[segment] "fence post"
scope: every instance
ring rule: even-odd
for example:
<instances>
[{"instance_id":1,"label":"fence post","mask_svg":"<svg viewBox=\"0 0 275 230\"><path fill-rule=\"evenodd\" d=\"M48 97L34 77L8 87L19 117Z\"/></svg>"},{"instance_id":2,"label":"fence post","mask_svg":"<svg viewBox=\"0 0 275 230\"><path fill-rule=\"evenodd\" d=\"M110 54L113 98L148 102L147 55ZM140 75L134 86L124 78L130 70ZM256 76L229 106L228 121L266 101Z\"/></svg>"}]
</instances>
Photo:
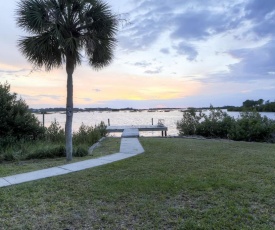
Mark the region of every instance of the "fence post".
<instances>
[{"instance_id":1,"label":"fence post","mask_svg":"<svg viewBox=\"0 0 275 230\"><path fill-rule=\"evenodd\" d=\"M153 117L152 119L152 126L153 124Z\"/></svg>"},{"instance_id":2,"label":"fence post","mask_svg":"<svg viewBox=\"0 0 275 230\"><path fill-rule=\"evenodd\" d=\"M110 119L108 119L108 126L110 126Z\"/></svg>"}]
</instances>

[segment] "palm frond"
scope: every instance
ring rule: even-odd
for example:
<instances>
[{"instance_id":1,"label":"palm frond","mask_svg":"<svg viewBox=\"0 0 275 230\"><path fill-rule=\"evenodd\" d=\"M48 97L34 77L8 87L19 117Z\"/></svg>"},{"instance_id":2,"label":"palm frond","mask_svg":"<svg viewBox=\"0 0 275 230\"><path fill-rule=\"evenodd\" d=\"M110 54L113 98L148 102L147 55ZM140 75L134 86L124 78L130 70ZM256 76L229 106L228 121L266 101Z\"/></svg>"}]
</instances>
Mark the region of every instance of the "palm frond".
<instances>
[{"instance_id":1,"label":"palm frond","mask_svg":"<svg viewBox=\"0 0 275 230\"><path fill-rule=\"evenodd\" d=\"M113 57L113 53L116 42L115 37L118 25L118 20L116 16L112 14L108 5L98 0L22 0L19 4L17 23L18 25L34 35L31 37L22 38L19 42L19 47L21 51L27 58L31 62L39 67L45 66L47 70L60 66L65 60L68 55L74 59L74 65L80 64L81 60L81 51L85 50L90 63L94 68L98 69L110 63Z\"/></svg>"},{"instance_id":2,"label":"palm frond","mask_svg":"<svg viewBox=\"0 0 275 230\"><path fill-rule=\"evenodd\" d=\"M62 65L62 60L64 59L63 55L64 56L59 48L59 44L58 42L51 34L47 33L43 33L43 34L35 36L22 38L19 42L19 47L21 51L26 57L30 62L39 67L45 66L46 70L51 70L52 68L59 67Z\"/></svg>"},{"instance_id":3,"label":"palm frond","mask_svg":"<svg viewBox=\"0 0 275 230\"><path fill-rule=\"evenodd\" d=\"M109 38L109 39L100 40L100 42L96 43L95 46L93 53L90 57L89 60L89 64L94 68L97 70L102 68L105 66L110 64L113 58L113 52L116 42L117 41L113 38Z\"/></svg>"},{"instance_id":4,"label":"palm frond","mask_svg":"<svg viewBox=\"0 0 275 230\"><path fill-rule=\"evenodd\" d=\"M92 22L87 24L81 28L83 30L87 32L83 36L85 39L85 49L88 56L90 65L96 69L102 68L110 63L113 57L113 52L116 44L116 40L114 37L117 31L118 21L115 15L112 14L108 5L99 1L93 1L94 3L93 7L86 12L86 18L92 18Z\"/></svg>"},{"instance_id":5,"label":"palm frond","mask_svg":"<svg viewBox=\"0 0 275 230\"><path fill-rule=\"evenodd\" d=\"M34 0L24 0L26 1L21 1L18 3L18 7L17 14L18 15L17 19L17 23L19 26L32 33L39 33L43 32L48 28L49 24L49 19L46 5L44 1Z\"/></svg>"}]
</instances>

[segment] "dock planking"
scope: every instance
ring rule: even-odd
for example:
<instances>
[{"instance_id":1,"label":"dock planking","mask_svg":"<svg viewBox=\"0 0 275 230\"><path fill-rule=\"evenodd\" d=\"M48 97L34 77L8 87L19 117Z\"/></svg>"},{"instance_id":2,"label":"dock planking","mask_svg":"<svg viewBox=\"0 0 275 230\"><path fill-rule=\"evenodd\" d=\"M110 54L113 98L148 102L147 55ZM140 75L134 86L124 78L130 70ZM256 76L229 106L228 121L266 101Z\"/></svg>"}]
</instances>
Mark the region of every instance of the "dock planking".
<instances>
[{"instance_id":1,"label":"dock planking","mask_svg":"<svg viewBox=\"0 0 275 230\"><path fill-rule=\"evenodd\" d=\"M167 136L167 132L168 128L166 126L152 125L134 125L130 126L107 126L107 131L108 133L115 132L120 132L125 133L123 136L127 137L126 133L130 133L128 134L135 132L136 134L138 130L139 131L160 131L162 132L162 136ZM133 130L137 130L137 131L133 131Z\"/></svg>"},{"instance_id":2,"label":"dock planking","mask_svg":"<svg viewBox=\"0 0 275 230\"><path fill-rule=\"evenodd\" d=\"M134 138L139 137L139 130L134 128L129 128L131 129L124 129L124 130L121 137L123 138L127 137L125 138Z\"/></svg>"}]
</instances>

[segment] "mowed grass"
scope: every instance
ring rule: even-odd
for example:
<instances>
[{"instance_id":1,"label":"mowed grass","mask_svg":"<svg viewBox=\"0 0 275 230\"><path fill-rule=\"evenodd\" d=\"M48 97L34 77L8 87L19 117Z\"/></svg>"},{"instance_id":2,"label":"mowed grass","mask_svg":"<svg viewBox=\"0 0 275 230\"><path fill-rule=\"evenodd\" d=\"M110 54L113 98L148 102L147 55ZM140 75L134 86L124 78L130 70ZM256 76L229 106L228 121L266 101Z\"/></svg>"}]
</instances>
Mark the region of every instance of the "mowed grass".
<instances>
[{"instance_id":1,"label":"mowed grass","mask_svg":"<svg viewBox=\"0 0 275 230\"><path fill-rule=\"evenodd\" d=\"M141 141L146 153L121 161L75 173L17 185L9 187L0 188L0 229L145 229L275 229L275 145L270 144L204 140L152 138L142 138Z\"/></svg>"},{"instance_id":2,"label":"mowed grass","mask_svg":"<svg viewBox=\"0 0 275 230\"><path fill-rule=\"evenodd\" d=\"M71 162L67 162L65 157L56 158L48 159L37 159L22 161L6 162L0 163L0 177L10 176L15 174L28 172L43 169L53 167L66 164L100 157L106 155L114 153L119 152L120 144L120 139L118 138L105 138L104 141L100 142L99 146L93 150L92 154L87 156L81 157L73 157L73 159Z\"/></svg>"}]
</instances>

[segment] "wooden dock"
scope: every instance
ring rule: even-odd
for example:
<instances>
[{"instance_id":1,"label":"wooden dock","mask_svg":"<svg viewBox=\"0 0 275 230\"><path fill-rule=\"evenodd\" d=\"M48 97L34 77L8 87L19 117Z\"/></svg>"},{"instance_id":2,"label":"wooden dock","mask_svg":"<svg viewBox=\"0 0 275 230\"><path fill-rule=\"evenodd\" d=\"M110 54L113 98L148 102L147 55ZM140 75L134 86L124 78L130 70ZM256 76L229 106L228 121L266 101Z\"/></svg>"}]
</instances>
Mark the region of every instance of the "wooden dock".
<instances>
[{"instance_id":1,"label":"wooden dock","mask_svg":"<svg viewBox=\"0 0 275 230\"><path fill-rule=\"evenodd\" d=\"M166 126L152 125L134 125L132 126L107 126L107 131L108 133L117 132L122 132L122 137L139 137L139 131L161 131L162 135L163 136L167 136L167 132L168 128Z\"/></svg>"}]
</instances>

